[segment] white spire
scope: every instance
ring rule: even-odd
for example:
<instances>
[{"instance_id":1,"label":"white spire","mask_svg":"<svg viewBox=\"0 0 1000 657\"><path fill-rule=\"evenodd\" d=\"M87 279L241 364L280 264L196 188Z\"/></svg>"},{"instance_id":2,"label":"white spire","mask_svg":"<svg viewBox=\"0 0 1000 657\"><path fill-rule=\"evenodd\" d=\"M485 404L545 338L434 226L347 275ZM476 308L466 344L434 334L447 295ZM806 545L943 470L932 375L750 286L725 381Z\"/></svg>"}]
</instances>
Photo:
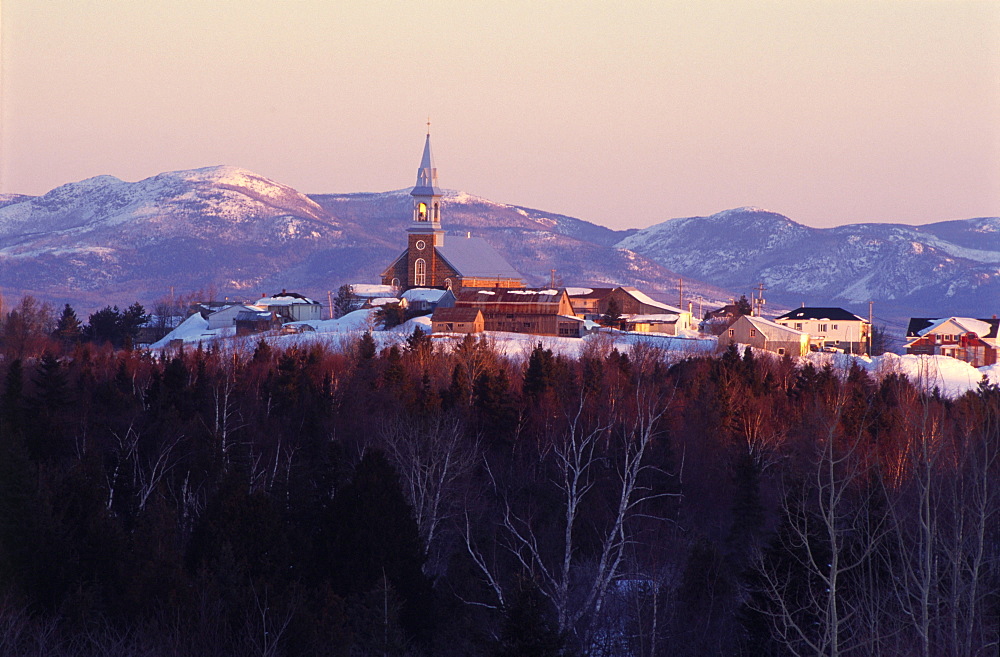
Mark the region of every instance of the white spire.
<instances>
[{"instance_id":1,"label":"white spire","mask_svg":"<svg viewBox=\"0 0 1000 657\"><path fill-rule=\"evenodd\" d=\"M428 131L426 138L420 165L418 169L416 183L411 194L414 196L439 196L437 171L434 165L433 160L430 143L429 122L428 123Z\"/></svg>"}]
</instances>

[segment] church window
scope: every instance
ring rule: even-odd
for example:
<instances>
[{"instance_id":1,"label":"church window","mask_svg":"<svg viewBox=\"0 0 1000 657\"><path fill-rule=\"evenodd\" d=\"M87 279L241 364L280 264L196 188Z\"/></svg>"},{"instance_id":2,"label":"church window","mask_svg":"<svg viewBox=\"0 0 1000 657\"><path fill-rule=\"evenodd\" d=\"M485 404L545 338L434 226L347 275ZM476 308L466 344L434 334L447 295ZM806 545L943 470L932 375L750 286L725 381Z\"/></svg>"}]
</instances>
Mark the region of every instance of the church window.
<instances>
[{"instance_id":1,"label":"church window","mask_svg":"<svg viewBox=\"0 0 1000 657\"><path fill-rule=\"evenodd\" d=\"M446 278L444 281L445 288L449 290L452 289L452 285L453 285L451 278Z\"/></svg>"},{"instance_id":2,"label":"church window","mask_svg":"<svg viewBox=\"0 0 1000 657\"><path fill-rule=\"evenodd\" d=\"M435 203L434 206L434 219L435 223L440 221L440 217L439 210L440 212L439 203Z\"/></svg>"},{"instance_id":3,"label":"church window","mask_svg":"<svg viewBox=\"0 0 1000 657\"><path fill-rule=\"evenodd\" d=\"M422 250L424 249L426 245L424 241L422 240L418 240L415 245L418 250Z\"/></svg>"},{"instance_id":4,"label":"church window","mask_svg":"<svg viewBox=\"0 0 1000 657\"><path fill-rule=\"evenodd\" d=\"M417 221L427 221L427 207L426 203L420 202L417 209Z\"/></svg>"},{"instance_id":5,"label":"church window","mask_svg":"<svg viewBox=\"0 0 1000 657\"><path fill-rule=\"evenodd\" d=\"M414 275L414 285L418 286L422 286L426 285L426 262L423 258L415 260Z\"/></svg>"},{"instance_id":6,"label":"church window","mask_svg":"<svg viewBox=\"0 0 1000 657\"><path fill-rule=\"evenodd\" d=\"M400 285L400 282L398 278L393 278L391 281L391 286L393 287L397 287L397 289Z\"/></svg>"}]
</instances>

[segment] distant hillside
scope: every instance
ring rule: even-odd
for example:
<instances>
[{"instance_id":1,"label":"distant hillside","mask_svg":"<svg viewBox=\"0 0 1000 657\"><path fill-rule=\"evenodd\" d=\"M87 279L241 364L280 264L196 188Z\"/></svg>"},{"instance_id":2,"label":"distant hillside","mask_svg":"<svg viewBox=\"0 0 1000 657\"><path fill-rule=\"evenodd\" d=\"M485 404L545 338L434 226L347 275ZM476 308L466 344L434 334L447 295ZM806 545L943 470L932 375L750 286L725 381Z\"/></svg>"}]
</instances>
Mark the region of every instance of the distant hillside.
<instances>
[{"instance_id":1,"label":"distant hillside","mask_svg":"<svg viewBox=\"0 0 1000 657\"><path fill-rule=\"evenodd\" d=\"M411 218L408 189L376 194L307 195L243 169L221 166L187 171L168 172L132 184L107 175L64 185L42 196L4 195L0 200L0 286L7 295L31 294L58 303L69 301L81 309L161 298L173 287L177 292L203 290L216 296L252 297L282 289L296 290L321 298L344 282L377 281L380 271L405 247L405 228ZM554 268L560 282L575 285L636 285L674 299L678 275L660 264L612 246L633 231L616 231L566 216L497 203L458 192L447 193L442 223L451 234L471 233L488 239L532 284L547 284ZM712 298L725 299L727 291L690 281L685 288Z\"/></svg>"},{"instance_id":2,"label":"distant hillside","mask_svg":"<svg viewBox=\"0 0 1000 657\"><path fill-rule=\"evenodd\" d=\"M917 227L898 224L855 224L826 229L809 228L779 214L755 208L740 208L705 217L673 219L634 233L617 243L619 247L635 251L675 271L726 288L745 290L761 280L770 290L766 293L771 302L787 305L840 305L861 311L870 299L876 302L880 316L897 317L957 314L984 317L1000 312L1000 217L941 222Z\"/></svg>"}]
</instances>

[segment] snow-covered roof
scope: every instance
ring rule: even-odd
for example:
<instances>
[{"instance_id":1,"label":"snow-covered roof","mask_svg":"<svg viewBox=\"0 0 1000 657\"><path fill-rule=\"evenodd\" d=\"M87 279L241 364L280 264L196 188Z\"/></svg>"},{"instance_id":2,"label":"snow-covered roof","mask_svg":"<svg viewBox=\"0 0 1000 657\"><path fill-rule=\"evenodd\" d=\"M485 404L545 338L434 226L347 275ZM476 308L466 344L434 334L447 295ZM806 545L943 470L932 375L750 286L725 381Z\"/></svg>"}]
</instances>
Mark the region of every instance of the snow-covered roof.
<instances>
[{"instance_id":1,"label":"snow-covered roof","mask_svg":"<svg viewBox=\"0 0 1000 657\"><path fill-rule=\"evenodd\" d=\"M638 301L643 304L665 310L673 314L680 314L684 312L682 309L660 302L656 301L644 293L634 288L626 287L622 287L621 289Z\"/></svg>"},{"instance_id":2,"label":"snow-covered roof","mask_svg":"<svg viewBox=\"0 0 1000 657\"><path fill-rule=\"evenodd\" d=\"M263 297L255 301L254 305L263 307L276 306L305 305L320 305L319 302L315 301L296 293L290 293L288 294L280 294L269 297Z\"/></svg>"},{"instance_id":3,"label":"snow-covered roof","mask_svg":"<svg viewBox=\"0 0 1000 657\"><path fill-rule=\"evenodd\" d=\"M937 329L950 322L954 323L963 333L974 333L979 337L987 337L993 329L991 323L985 321L972 318L962 317L947 317L936 320L929 326L917 332L918 335L923 336L937 332Z\"/></svg>"},{"instance_id":4,"label":"snow-covered roof","mask_svg":"<svg viewBox=\"0 0 1000 657\"><path fill-rule=\"evenodd\" d=\"M434 303L438 302L442 296L446 293L446 290L427 288L412 288L403 293L402 297L411 303L419 301L423 302Z\"/></svg>"},{"instance_id":5,"label":"snow-covered roof","mask_svg":"<svg viewBox=\"0 0 1000 657\"><path fill-rule=\"evenodd\" d=\"M370 299L369 304L373 307L377 307L385 305L396 304L400 303L400 299L392 297L377 297Z\"/></svg>"},{"instance_id":6,"label":"snow-covered roof","mask_svg":"<svg viewBox=\"0 0 1000 657\"><path fill-rule=\"evenodd\" d=\"M442 246L437 247L438 253L461 275L466 277L520 279L521 275L483 238L473 237L446 237Z\"/></svg>"},{"instance_id":7,"label":"snow-covered roof","mask_svg":"<svg viewBox=\"0 0 1000 657\"><path fill-rule=\"evenodd\" d=\"M391 285L371 284L351 284L351 290L354 295L365 298L390 297L395 297L398 293L398 288Z\"/></svg>"},{"instance_id":8,"label":"snow-covered roof","mask_svg":"<svg viewBox=\"0 0 1000 657\"><path fill-rule=\"evenodd\" d=\"M677 322L681 317L677 314L651 314L647 315L636 315L629 318L629 321L636 322L661 323L672 323Z\"/></svg>"},{"instance_id":9,"label":"snow-covered roof","mask_svg":"<svg viewBox=\"0 0 1000 657\"><path fill-rule=\"evenodd\" d=\"M802 336L807 336L807 333L778 324L762 317L745 315L740 318L748 321L768 339L787 339L790 335L799 340Z\"/></svg>"}]
</instances>

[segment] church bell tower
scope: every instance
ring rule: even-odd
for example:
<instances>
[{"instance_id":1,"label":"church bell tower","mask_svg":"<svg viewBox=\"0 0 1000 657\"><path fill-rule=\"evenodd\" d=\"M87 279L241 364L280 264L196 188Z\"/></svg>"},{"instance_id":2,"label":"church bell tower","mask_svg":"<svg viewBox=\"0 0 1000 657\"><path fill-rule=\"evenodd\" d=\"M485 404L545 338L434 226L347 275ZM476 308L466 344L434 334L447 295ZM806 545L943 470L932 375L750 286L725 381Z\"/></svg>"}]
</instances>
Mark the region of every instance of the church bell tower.
<instances>
[{"instance_id":1,"label":"church bell tower","mask_svg":"<svg viewBox=\"0 0 1000 657\"><path fill-rule=\"evenodd\" d=\"M440 221L441 193L438 187L438 178L431 151L429 125L415 186L411 193L413 201L413 218L408 231L408 281L411 286L420 287L434 287L443 284L436 280L437 256L434 247L444 246L444 234Z\"/></svg>"}]
</instances>

